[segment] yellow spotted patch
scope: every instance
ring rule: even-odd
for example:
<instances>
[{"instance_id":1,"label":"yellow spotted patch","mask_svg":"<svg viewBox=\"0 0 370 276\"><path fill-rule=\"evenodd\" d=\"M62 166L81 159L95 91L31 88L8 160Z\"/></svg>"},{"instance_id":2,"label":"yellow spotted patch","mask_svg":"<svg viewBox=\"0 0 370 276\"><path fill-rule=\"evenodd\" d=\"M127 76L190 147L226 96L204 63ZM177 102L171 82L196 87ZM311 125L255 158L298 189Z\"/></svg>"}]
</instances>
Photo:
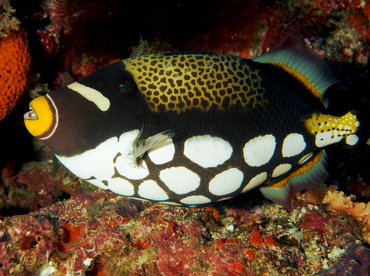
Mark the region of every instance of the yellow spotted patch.
<instances>
[{"instance_id":1,"label":"yellow spotted patch","mask_svg":"<svg viewBox=\"0 0 370 276\"><path fill-rule=\"evenodd\" d=\"M225 110L235 105L253 108L264 105L267 101L263 98L265 92L261 85L261 78L257 69L250 67L239 58L233 56L191 53L168 54L156 54L148 55L127 59L122 61L125 65L127 70L132 73L139 88L144 95L152 110L156 112L169 111L175 111L179 113L192 109L196 109L207 111L212 108L216 108L220 110Z\"/></svg>"},{"instance_id":2,"label":"yellow spotted patch","mask_svg":"<svg viewBox=\"0 0 370 276\"><path fill-rule=\"evenodd\" d=\"M318 113L313 114L311 118L305 121L305 125L308 131L315 135L326 132L331 132L333 138L336 137L344 137L356 133L357 129L358 129L359 123L356 116L350 112L340 117L324 114L316 114Z\"/></svg>"}]
</instances>

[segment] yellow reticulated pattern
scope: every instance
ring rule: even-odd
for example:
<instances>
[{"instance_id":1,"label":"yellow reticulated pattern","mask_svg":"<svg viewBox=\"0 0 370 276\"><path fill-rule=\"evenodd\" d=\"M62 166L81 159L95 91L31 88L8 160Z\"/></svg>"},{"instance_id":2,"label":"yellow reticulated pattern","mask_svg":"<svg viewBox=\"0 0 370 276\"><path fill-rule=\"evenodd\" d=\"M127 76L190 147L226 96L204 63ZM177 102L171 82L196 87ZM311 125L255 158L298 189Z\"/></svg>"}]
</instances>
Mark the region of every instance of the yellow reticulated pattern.
<instances>
[{"instance_id":1,"label":"yellow reticulated pattern","mask_svg":"<svg viewBox=\"0 0 370 276\"><path fill-rule=\"evenodd\" d=\"M212 108L223 110L227 109L234 105L254 108L260 105L264 105L266 101L263 96L265 92L261 85L261 80L258 70L242 63L242 59L233 56L192 53L187 54L183 53L170 54L172 55L160 54L155 54L142 56L123 60L127 70L132 73L139 88L144 95L152 110L156 112L171 111L175 111L179 113L192 109L196 109L207 111Z\"/></svg>"},{"instance_id":2,"label":"yellow reticulated pattern","mask_svg":"<svg viewBox=\"0 0 370 276\"><path fill-rule=\"evenodd\" d=\"M356 133L357 129L358 129L359 123L356 116L350 112L349 112L341 117L338 117L326 114L313 114L311 118L305 121L306 128L313 134L315 135L326 132L331 132L332 136L339 137L344 137Z\"/></svg>"}]
</instances>

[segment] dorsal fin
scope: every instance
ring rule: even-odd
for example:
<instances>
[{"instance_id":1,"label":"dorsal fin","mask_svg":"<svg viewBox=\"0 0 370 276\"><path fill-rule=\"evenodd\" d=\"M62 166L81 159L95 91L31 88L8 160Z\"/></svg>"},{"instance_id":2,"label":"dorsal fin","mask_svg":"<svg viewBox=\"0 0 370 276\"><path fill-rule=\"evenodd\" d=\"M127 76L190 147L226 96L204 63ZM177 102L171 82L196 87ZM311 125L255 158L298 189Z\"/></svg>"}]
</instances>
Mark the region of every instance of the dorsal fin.
<instances>
[{"instance_id":1,"label":"dorsal fin","mask_svg":"<svg viewBox=\"0 0 370 276\"><path fill-rule=\"evenodd\" d=\"M323 95L327 88L337 82L337 81L322 57L317 54L311 49L306 46L293 36L288 35L282 43L268 52L254 59L252 61L263 63L272 64L280 67L292 75L296 78L317 97L323 102Z\"/></svg>"}]
</instances>

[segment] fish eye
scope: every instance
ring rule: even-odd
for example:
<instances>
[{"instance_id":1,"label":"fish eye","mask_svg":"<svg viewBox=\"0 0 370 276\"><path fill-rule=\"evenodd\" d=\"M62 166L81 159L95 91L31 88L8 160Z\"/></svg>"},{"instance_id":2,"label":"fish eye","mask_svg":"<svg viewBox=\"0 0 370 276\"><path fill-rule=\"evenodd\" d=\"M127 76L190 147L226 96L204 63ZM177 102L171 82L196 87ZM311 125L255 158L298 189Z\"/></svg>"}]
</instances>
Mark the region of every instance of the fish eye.
<instances>
[{"instance_id":1,"label":"fish eye","mask_svg":"<svg viewBox=\"0 0 370 276\"><path fill-rule=\"evenodd\" d=\"M114 87L119 94L127 96L131 95L136 92L137 87L135 82L131 79L127 78L124 78L117 81L116 80L115 87Z\"/></svg>"}]
</instances>

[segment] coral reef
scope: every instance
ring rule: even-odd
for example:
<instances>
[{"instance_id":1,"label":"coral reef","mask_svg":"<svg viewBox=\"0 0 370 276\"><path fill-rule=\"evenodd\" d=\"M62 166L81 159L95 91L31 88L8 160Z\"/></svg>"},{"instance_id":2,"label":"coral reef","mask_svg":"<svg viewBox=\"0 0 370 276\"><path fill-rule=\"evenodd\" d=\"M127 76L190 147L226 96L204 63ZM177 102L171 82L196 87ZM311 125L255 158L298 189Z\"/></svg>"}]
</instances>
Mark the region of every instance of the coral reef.
<instances>
[{"instance_id":1,"label":"coral reef","mask_svg":"<svg viewBox=\"0 0 370 276\"><path fill-rule=\"evenodd\" d=\"M361 231L354 219L349 216L344 216L321 205L308 205L303 201L296 201L297 208L291 213L271 203L253 207L244 203L232 205L223 204L213 207L194 209L152 204L129 199L106 192L88 192L29 214L4 218L0 222L0 275L57 275L265 275L311 275L319 271L325 275L338 266L349 270L370 272L366 262L370 258L369 250L356 241L361 239ZM358 260L362 264L357 268L352 266L353 260Z\"/></svg>"}]
</instances>

